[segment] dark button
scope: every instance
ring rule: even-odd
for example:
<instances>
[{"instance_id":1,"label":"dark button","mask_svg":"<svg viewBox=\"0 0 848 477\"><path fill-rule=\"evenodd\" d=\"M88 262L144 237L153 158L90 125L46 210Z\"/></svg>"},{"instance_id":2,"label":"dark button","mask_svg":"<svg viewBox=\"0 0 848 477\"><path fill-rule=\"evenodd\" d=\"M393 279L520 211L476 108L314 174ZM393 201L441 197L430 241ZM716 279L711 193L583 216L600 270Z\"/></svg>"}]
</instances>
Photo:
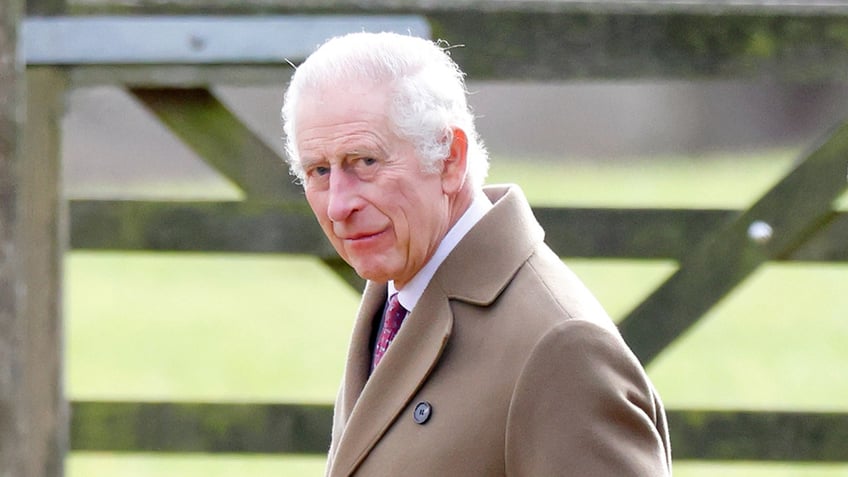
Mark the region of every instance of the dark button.
<instances>
[{"instance_id":1,"label":"dark button","mask_svg":"<svg viewBox=\"0 0 848 477\"><path fill-rule=\"evenodd\" d=\"M428 421L432 414L432 407L428 401L422 401L417 404L413 412L413 417L414 421L418 424L423 424Z\"/></svg>"}]
</instances>

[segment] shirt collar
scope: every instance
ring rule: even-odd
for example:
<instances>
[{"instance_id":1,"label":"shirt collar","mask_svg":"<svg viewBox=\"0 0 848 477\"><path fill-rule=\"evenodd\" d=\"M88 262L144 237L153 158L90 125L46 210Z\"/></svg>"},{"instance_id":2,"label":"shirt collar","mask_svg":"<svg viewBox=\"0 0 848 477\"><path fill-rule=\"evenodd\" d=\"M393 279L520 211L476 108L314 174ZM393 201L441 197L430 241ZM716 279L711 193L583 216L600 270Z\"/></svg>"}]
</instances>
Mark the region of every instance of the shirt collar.
<instances>
[{"instance_id":1,"label":"shirt collar","mask_svg":"<svg viewBox=\"0 0 848 477\"><path fill-rule=\"evenodd\" d=\"M474 196L468 208L445 236L430 259L406 285L402 290L398 291L395 286L393 281L388 281L388 295L398 293L399 302L410 313L419 300L430 281L441 264L461 240L473 227L493 206L491 202L480 189Z\"/></svg>"}]
</instances>

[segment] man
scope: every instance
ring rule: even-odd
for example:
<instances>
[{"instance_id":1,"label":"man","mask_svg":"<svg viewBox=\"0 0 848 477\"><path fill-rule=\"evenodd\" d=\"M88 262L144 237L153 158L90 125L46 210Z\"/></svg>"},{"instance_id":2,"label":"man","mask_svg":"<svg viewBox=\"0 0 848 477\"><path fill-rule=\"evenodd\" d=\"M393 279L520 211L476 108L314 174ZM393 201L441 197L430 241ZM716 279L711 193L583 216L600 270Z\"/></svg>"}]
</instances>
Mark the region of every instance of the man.
<instances>
[{"instance_id":1,"label":"man","mask_svg":"<svg viewBox=\"0 0 848 477\"><path fill-rule=\"evenodd\" d=\"M343 379L336 403L327 468L328 476L658 476L670 474L670 452L664 409L647 376L600 305L543 241L543 232L517 186L482 187L489 161L466 102L463 74L444 51L431 41L401 35L360 33L329 40L297 68L286 93L283 114L290 165L303 182L306 197L326 236L343 259L368 281L356 320Z\"/></svg>"}]
</instances>

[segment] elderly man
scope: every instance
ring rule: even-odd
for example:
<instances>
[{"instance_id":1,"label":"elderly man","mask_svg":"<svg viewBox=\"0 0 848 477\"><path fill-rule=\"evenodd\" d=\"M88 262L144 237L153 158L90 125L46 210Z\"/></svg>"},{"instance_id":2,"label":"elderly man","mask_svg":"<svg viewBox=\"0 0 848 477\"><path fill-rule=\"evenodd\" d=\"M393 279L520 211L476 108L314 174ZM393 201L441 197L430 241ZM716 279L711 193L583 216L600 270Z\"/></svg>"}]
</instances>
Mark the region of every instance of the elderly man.
<instances>
[{"instance_id":1,"label":"elderly man","mask_svg":"<svg viewBox=\"0 0 848 477\"><path fill-rule=\"evenodd\" d=\"M283 114L290 168L303 182L306 197L326 236L343 259L368 281L355 323L335 412L326 475L399 476L661 476L670 474L670 449L663 406L649 379L607 315L583 284L543 242L543 232L517 186L482 187L489 161L467 104L463 74L445 51L431 41L401 35L360 33L329 40L297 68L286 93Z\"/></svg>"}]
</instances>

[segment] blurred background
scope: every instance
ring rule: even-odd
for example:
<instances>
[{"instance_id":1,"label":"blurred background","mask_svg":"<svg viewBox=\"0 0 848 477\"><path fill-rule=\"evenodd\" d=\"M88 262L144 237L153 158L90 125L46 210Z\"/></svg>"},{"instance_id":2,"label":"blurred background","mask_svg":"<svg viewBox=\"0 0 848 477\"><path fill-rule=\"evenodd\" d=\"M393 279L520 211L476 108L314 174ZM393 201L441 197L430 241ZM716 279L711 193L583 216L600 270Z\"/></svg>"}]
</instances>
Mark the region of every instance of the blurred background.
<instances>
[{"instance_id":1,"label":"blurred background","mask_svg":"<svg viewBox=\"0 0 848 477\"><path fill-rule=\"evenodd\" d=\"M623 76L614 74L576 80L539 80L535 74L514 68L508 78L497 80L498 73L469 80L470 100L492 159L489 183L517 182L534 205L566 208L746 210L805 159L808 152L848 116L848 83L839 79L794 81L765 71L734 80L728 75L679 75L687 78L603 79ZM334 399L360 293L317 256L300 254L98 250L81 247L70 250L65 256L66 389L69 400L82 403L285 403L326 408ZM826 413L848 413L848 292L848 264L836 261L771 261L758 268L646 367L670 410ZM238 187L205 162L123 86L82 84L68 89L61 124L62 188L69 201L238 201L246 196ZM69 477L131 476L322 476L324 457L320 454L180 453L154 447L140 452L73 450L65 463ZM615 320L620 321L679 269L676 260L562 257L583 278ZM287 77L282 72L278 82L211 84L210 91L270 148L283 154L279 110ZM677 476L848 476L845 461L785 460L780 455L757 460L691 458L675 462ZM146 422L124 429L105 418L78 438L93 442L141 429ZM848 211L848 193L833 203L838 212ZM179 424L166 421L150 426L173 431ZM214 422L206 434L224 433ZM814 453L820 435L807 440Z\"/></svg>"}]
</instances>

